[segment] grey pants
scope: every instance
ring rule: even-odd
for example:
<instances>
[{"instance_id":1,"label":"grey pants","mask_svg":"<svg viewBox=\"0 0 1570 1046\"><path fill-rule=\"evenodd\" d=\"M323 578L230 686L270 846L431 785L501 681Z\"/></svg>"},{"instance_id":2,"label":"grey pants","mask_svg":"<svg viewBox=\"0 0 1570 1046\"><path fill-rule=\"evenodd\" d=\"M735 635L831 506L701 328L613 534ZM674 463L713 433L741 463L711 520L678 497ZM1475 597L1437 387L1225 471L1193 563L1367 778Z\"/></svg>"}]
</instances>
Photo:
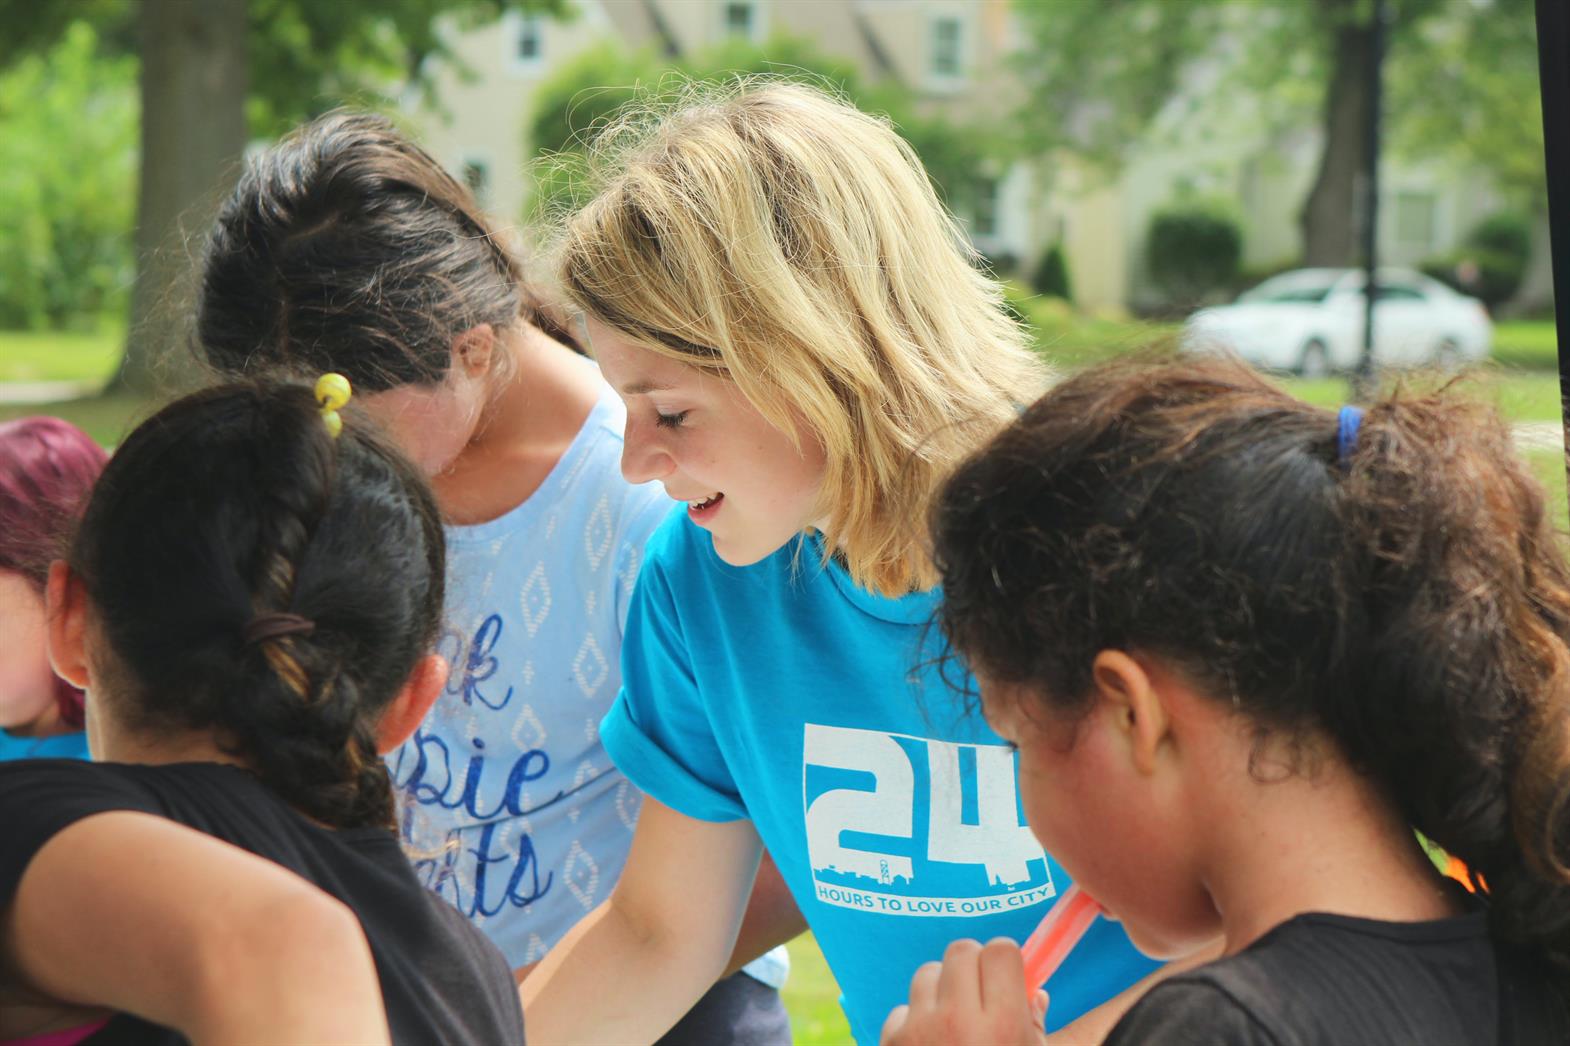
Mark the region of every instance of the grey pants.
<instances>
[{"instance_id":1,"label":"grey pants","mask_svg":"<svg viewBox=\"0 0 1570 1046\"><path fill-rule=\"evenodd\" d=\"M778 991L739 971L714 985L676 1025L659 1042L661 1046L791 1046L791 1033L789 1019Z\"/></svg>"}]
</instances>

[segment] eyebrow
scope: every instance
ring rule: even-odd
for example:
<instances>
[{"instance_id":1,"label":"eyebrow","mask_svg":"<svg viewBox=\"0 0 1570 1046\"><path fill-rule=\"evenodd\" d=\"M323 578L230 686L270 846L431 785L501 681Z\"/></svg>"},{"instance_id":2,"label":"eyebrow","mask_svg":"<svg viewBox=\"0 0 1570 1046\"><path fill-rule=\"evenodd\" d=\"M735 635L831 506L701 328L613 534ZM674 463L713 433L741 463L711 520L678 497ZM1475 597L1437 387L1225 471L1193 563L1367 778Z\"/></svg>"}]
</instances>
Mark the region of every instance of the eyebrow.
<instances>
[{"instance_id":1,"label":"eyebrow","mask_svg":"<svg viewBox=\"0 0 1570 1046\"><path fill-rule=\"evenodd\" d=\"M657 383L644 378L622 387L621 392L624 396L644 395L652 392L672 390L673 386Z\"/></svg>"}]
</instances>

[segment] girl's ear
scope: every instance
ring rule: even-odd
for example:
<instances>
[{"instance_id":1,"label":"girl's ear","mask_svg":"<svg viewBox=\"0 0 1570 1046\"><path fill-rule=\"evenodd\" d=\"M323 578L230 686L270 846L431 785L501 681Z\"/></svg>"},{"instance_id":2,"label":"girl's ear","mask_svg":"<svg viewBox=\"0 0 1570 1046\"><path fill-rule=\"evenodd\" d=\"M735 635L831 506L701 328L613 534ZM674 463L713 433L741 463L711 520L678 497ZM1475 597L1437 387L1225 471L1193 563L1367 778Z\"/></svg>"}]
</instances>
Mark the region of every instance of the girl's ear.
<instances>
[{"instance_id":1,"label":"girl's ear","mask_svg":"<svg viewBox=\"0 0 1570 1046\"><path fill-rule=\"evenodd\" d=\"M438 654L429 654L417 662L404 686L389 704L378 722L376 732L378 754L386 754L396 748L409 738L427 715L445 684L449 670L449 663Z\"/></svg>"},{"instance_id":2,"label":"girl's ear","mask_svg":"<svg viewBox=\"0 0 1570 1046\"><path fill-rule=\"evenodd\" d=\"M454 361L468 375L475 378L484 377L493 367L496 348L496 332L490 323L480 323L462 332L453 339L452 350Z\"/></svg>"},{"instance_id":3,"label":"girl's ear","mask_svg":"<svg viewBox=\"0 0 1570 1046\"><path fill-rule=\"evenodd\" d=\"M1140 774L1148 776L1156 772L1160 750L1172 737L1172 723L1158 686L1142 665L1126 653L1116 650L1102 650L1092 662L1092 682L1106 708L1114 732L1125 741L1131 762Z\"/></svg>"},{"instance_id":4,"label":"girl's ear","mask_svg":"<svg viewBox=\"0 0 1570 1046\"><path fill-rule=\"evenodd\" d=\"M71 572L65 560L55 560L50 566L46 584L45 599L49 658L56 674L80 690L89 690L89 672L86 645L87 625L87 594L81 580Z\"/></svg>"}]
</instances>

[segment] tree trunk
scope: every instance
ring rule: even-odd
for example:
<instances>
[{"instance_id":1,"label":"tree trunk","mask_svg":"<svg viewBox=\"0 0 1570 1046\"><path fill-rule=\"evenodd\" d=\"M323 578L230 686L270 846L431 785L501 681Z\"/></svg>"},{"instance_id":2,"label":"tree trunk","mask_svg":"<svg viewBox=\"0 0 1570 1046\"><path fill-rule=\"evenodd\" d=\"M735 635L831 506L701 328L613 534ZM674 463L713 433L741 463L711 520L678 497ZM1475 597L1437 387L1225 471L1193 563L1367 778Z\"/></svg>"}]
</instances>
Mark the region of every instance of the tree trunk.
<instances>
[{"instance_id":1,"label":"tree trunk","mask_svg":"<svg viewBox=\"0 0 1570 1046\"><path fill-rule=\"evenodd\" d=\"M1324 109L1323 144L1319 169L1300 216L1303 239L1303 264L1312 267L1347 267L1358 261L1358 236L1359 178L1366 165L1364 137L1370 99L1366 76L1374 31L1368 23L1354 20L1356 5L1340 0L1321 0L1321 13L1332 36L1331 68Z\"/></svg>"},{"instance_id":2,"label":"tree trunk","mask_svg":"<svg viewBox=\"0 0 1570 1046\"><path fill-rule=\"evenodd\" d=\"M140 0L138 7L141 72L141 159L135 246L137 264L126 352L112 386L146 395L182 386L191 366L186 352L194 302L194 273L203 239L218 202L236 180L247 133L245 102L248 89L247 46L247 0Z\"/></svg>"}]
</instances>

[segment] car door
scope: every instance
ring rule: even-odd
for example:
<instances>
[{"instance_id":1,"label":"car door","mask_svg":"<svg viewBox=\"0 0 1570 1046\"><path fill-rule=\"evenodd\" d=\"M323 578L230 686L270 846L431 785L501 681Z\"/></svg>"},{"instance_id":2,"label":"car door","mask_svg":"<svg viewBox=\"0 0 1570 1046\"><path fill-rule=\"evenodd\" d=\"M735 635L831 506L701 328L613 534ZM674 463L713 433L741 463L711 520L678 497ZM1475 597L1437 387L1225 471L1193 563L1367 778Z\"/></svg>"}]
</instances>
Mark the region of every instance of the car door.
<instances>
[{"instance_id":1,"label":"car door","mask_svg":"<svg viewBox=\"0 0 1570 1046\"><path fill-rule=\"evenodd\" d=\"M1365 303L1362 292L1361 274L1350 272L1338 279L1322 305L1317 328L1327 340L1333 365L1339 370L1350 371L1356 368L1360 361L1362 353Z\"/></svg>"},{"instance_id":2,"label":"car door","mask_svg":"<svg viewBox=\"0 0 1570 1046\"><path fill-rule=\"evenodd\" d=\"M1377 288L1374 323L1375 361L1381 365L1410 366L1427 362L1433 356L1437 320L1432 305L1422 291L1409 282L1398 279L1382 279Z\"/></svg>"}]
</instances>

